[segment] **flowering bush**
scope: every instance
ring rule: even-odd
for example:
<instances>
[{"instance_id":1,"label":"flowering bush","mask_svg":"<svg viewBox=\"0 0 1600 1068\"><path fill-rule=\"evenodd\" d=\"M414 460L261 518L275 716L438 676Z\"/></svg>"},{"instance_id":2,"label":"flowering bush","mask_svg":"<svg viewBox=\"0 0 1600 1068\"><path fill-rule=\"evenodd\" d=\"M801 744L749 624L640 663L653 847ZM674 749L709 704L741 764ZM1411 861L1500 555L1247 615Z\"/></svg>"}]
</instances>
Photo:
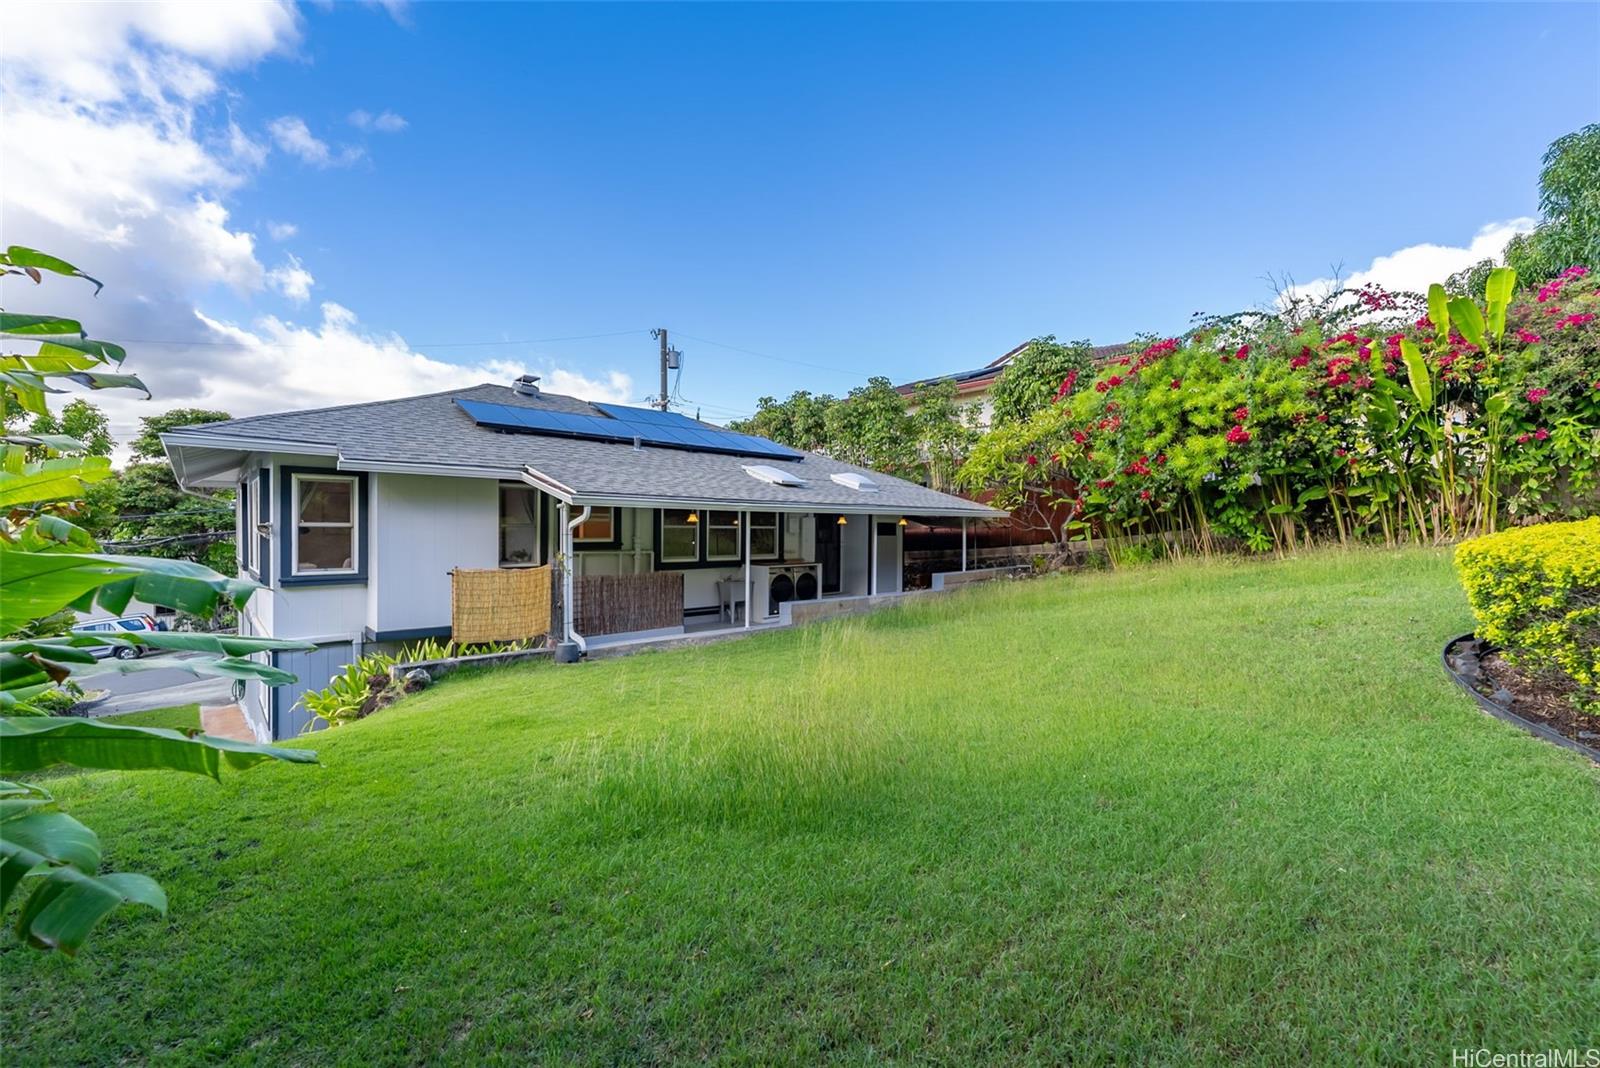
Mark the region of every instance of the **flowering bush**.
<instances>
[{"instance_id":1,"label":"flowering bush","mask_svg":"<svg viewBox=\"0 0 1600 1068\"><path fill-rule=\"evenodd\" d=\"M1560 674L1574 685L1576 704L1600 712L1600 516L1577 522L1557 523L1510 530L1464 542L1456 551L1455 563L1478 622L1478 636L1501 646L1515 663Z\"/></svg>"},{"instance_id":2,"label":"flowering bush","mask_svg":"<svg viewBox=\"0 0 1600 1068\"><path fill-rule=\"evenodd\" d=\"M978 441L960 474L967 487L991 490L1002 505L1015 507L1033 493L1057 493L1072 534L1157 535L1176 551L1192 545L1208 551L1219 538L1259 551L1291 549L1319 538L1436 542L1494 530L1502 524L1593 514L1600 447L1600 292L1587 268L1573 267L1538 291L1513 299L1514 275L1505 268L1490 273L1482 304L1433 287L1426 298L1387 293L1372 287L1307 306L1292 304L1279 315L1248 314L1203 322L1184 337L1152 340L1088 374L1063 381L1054 404L1021 423L997 429Z\"/></svg>"}]
</instances>

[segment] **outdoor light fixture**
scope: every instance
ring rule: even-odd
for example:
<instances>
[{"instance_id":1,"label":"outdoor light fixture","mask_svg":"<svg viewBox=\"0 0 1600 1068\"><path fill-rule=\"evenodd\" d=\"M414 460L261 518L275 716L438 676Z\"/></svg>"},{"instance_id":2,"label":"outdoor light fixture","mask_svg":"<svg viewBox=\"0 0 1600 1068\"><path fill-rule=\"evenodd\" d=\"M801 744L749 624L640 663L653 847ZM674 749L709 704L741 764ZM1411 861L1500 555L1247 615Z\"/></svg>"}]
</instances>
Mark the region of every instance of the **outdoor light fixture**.
<instances>
[{"instance_id":1,"label":"outdoor light fixture","mask_svg":"<svg viewBox=\"0 0 1600 1068\"><path fill-rule=\"evenodd\" d=\"M840 515L836 521L837 525L842 526L847 525L847 520L844 515Z\"/></svg>"},{"instance_id":2,"label":"outdoor light fixture","mask_svg":"<svg viewBox=\"0 0 1600 1068\"><path fill-rule=\"evenodd\" d=\"M908 525L908 521L905 517L901 517L898 522L898 526L904 527Z\"/></svg>"},{"instance_id":3,"label":"outdoor light fixture","mask_svg":"<svg viewBox=\"0 0 1600 1068\"><path fill-rule=\"evenodd\" d=\"M686 519L686 523L692 525L698 524L698 513L694 511L690 511Z\"/></svg>"}]
</instances>

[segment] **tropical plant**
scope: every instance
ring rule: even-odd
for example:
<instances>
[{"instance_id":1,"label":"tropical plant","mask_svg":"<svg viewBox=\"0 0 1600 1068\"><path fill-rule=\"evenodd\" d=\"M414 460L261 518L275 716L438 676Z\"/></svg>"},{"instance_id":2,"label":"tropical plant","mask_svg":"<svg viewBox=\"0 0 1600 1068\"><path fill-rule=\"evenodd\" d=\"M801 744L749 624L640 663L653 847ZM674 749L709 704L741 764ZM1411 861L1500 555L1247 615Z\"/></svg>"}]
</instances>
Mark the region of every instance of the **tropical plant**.
<instances>
[{"instance_id":1,"label":"tropical plant","mask_svg":"<svg viewBox=\"0 0 1600 1068\"><path fill-rule=\"evenodd\" d=\"M1055 400L1060 383L1071 373L1085 374L1091 372L1093 361L1093 345L1087 340L1065 343L1058 342L1052 334L1034 339L1007 364L989 390L993 423L999 425L1020 421L1047 407Z\"/></svg>"},{"instance_id":2,"label":"tropical plant","mask_svg":"<svg viewBox=\"0 0 1600 1068\"><path fill-rule=\"evenodd\" d=\"M95 647L133 645L200 652L201 656L163 663L198 675L262 681L270 685L293 681L293 676L248 658L258 651L307 647L300 643L271 639L157 632L51 632L64 611L98 608L119 616L132 599L204 614L225 601L241 607L257 587L190 562L100 552L94 537L70 519L81 514L85 488L110 476L110 460L90 452L90 444L52 431L5 432L0 448L0 752L0 909L18 897L17 934L37 947L75 953L96 923L123 903L165 909L165 897L154 882L141 874L102 874L97 836L58 807L48 790L12 779L59 764L106 769L171 769L217 776L223 763L240 769L265 760L312 762L315 754L156 728L137 727L48 715L64 685L98 672L138 670L141 662L97 658ZM121 346L90 338L79 323L65 316L0 312L0 382L6 408L50 418L47 398L67 383L99 388L145 388L135 376L101 370L126 359ZM45 273L95 281L61 259L17 245L0 254L0 276L24 276L39 284Z\"/></svg>"},{"instance_id":3,"label":"tropical plant","mask_svg":"<svg viewBox=\"0 0 1600 1068\"><path fill-rule=\"evenodd\" d=\"M1159 340L1109 363L1091 378L1071 373L1060 382L1054 403L1019 422L998 426L975 445L959 479L970 490L992 492L1004 506L1052 510L1074 535L1110 537L1112 550L1142 540L1172 553L1231 545L1254 551L1290 551L1318 540L1437 543L1490 531L1505 523L1593 514L1600 457L1600 298L1585 267L1572 267L1537 291L1515 296L1515 272L1499 267L1485 275L1482 303L1433 287L1426 297L1409 298L1370 287L1309 301L1287 301L1278 314L1253 313L1203 321L1184 337Z\"/></svg>"}]
</instances>

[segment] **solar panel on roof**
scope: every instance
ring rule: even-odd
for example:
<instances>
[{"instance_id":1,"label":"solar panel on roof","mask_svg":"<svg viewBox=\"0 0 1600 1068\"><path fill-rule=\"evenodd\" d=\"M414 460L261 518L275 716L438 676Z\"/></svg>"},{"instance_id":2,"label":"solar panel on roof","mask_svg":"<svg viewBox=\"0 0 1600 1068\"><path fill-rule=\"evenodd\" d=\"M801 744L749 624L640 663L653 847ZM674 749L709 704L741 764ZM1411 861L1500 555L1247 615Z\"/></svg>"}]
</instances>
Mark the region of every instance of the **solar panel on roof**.
<instances>
[{"instance_id":1,"label":"solar panel on roof","mask_svg":"<svg viewBox=\"0 0 1600 1068\"><path fill-rule=\"evenodd\" d=\"M511 432L631 443L636 437L644 444L695 451L799 460L804 457L794 451L761 438L708 427L678 413L664 412L613 405L595 405L608 416L590 416L519 406L459 399L455 402L480 426Z\"/></svg>"}]
</instances>

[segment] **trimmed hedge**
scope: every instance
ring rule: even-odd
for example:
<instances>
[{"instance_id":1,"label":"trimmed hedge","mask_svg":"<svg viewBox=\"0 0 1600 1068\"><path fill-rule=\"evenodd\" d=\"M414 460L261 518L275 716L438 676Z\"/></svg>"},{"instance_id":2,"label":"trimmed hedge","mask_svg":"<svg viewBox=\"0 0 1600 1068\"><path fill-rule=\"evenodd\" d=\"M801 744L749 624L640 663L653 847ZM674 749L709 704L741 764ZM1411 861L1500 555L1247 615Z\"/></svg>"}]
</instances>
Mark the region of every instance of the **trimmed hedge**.
<instances>
[{"instance_id":1,"label":"trimmed hedge","mask_svg":"<svg viewBox=\"0 0 1600 1068\"><path fill-rule=\"evenodd\" d=\"M1477 635L1501 647L1512 661L1528 668L1555 671L1577 685L1574 700L1581 709L1600 710L1600 516L1583 520L1512 529L1463 542L1455 552L1455 565L1478 623Z\"/></svg>"}]
</instances>

